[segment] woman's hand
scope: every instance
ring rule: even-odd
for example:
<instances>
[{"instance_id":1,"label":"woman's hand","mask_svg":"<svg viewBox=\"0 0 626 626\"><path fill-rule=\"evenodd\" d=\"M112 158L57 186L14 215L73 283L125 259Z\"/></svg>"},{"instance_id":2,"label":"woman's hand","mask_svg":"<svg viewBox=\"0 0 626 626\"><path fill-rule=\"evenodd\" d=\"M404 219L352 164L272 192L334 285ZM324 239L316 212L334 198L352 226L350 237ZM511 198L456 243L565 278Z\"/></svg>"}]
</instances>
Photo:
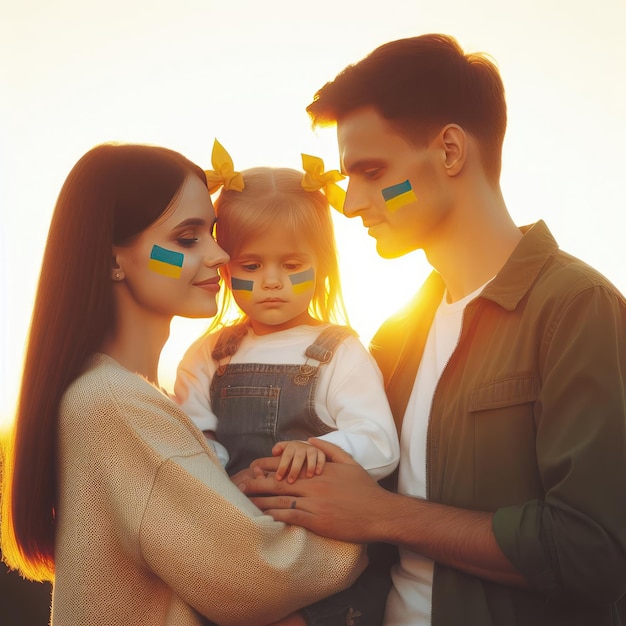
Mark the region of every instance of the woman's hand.
<instances>
[{"instance_id":1,"label":"woman's hand","mask_svg":"<svg viewBox=\"0 0 626 626\"><path fill-rule=\"evenodd\" d=\"M238 486L243 482L248 480L252 480L258 476L252 468L252 466L241 470L235 474L230 477L231 481Z\"/></svg>"}]
</instances>

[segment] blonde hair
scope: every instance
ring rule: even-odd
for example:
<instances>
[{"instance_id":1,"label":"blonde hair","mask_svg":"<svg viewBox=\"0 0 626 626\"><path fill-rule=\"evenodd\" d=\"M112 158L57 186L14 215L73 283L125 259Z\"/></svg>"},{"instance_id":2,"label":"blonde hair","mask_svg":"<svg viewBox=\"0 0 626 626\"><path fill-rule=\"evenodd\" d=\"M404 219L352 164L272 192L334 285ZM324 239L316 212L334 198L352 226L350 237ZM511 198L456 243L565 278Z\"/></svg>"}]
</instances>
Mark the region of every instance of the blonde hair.
<instances>
[{"instance_id":1,"label":"blonde hair","mask_svg":"<svg viewBox=\"0 0 626 626\"><path fill-rule=\"evenodd\" d=\"M289 168L257 167L242 171L245 187L243 191L222 190L215 202L217 219L216 236L219 244L233 259L251 237L262 235L278 223L297 239L304 238L315 252L317 259L316 279L314 292L309 308L309 313L321 322L349 324L342 296L333 224L329 204L321 191L308 192L301 187L303 173ZM233 300L229 290L221 290L217 316L212 321L209 332L228 323L229 312L233 311ZM245 316L239 312L237 322L245 321Z\"/></svg>"}]
</instances>

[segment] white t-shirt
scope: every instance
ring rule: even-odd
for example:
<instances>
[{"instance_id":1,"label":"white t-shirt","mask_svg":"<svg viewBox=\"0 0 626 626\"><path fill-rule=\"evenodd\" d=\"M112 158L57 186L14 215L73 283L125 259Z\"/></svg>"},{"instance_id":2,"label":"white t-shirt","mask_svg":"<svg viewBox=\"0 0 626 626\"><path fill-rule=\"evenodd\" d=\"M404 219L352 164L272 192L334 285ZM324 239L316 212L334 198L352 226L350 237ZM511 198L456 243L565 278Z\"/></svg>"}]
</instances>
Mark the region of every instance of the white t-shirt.
<instances>
[{"instance_id":1,"label":"white t-shirt","mask_svg":"<svg viewBox=\"0 0 626 626\"><path fill-rule=\"evenodd\" d=\"M411 395L407 404L400 437L401 456L398 479L398 493L422 499L426 499L426 445L428 425L433 397L439 379L458 343L462 325L464 310L468 303L480 294L484 285L461 300L451 303L446 302L447 291L436 312L426 343ZM393 585L388 598L383 626L426 626L431 624L433 561L415 552L400 548L400 561L392 568Z\"/></svg>"},{"instance_id":2,"label":"white t-shirt","mask_svg":"<svg viewBox=\"0 0 626 626\"><path fill-rule=\"evenodd\" d=\"M321 421L338 430L319 437L337 445L350 454L377 480L391 473L397 465L399 457L399 445L396 429L383 386L382 376L375 361L357 337L349 337L338 345L331 360L321 366L315 396L315 409ZM185 354L178 368L175 386L175 399L201 430L215 431L218 419L211 410L209 393L210 383L218 365L210 355L216 340L216 333L197 340ZM298 364L306 362L305 351L327 325L301 326L260 336L249 330L229 363Z\"/></svg>"}]
</instances>

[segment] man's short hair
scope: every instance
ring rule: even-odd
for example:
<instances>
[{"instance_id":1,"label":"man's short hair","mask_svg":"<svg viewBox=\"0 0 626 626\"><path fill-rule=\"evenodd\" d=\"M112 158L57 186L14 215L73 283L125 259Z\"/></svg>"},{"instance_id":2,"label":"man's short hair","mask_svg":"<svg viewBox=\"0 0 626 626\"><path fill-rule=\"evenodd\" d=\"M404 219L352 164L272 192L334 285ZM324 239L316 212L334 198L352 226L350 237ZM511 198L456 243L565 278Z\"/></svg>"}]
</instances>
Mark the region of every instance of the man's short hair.
<instances>
[{"instance_id":1,"label":"man's short hair","mask_svg":"<svg viewBox=\"0 0 626 626\"><path fill-rule=\"evenodd\" d=\"M502 146L506 127L507 117L504 87L498 70L493 61L481 53L466 54L453 37L440 34L430 34L386 43L379 47L358 63L346 67L336 78L319 89L307 110L315 126L333 124L358 109L372 106L400 134L415 145L427 145L446 124L456 123L476 139L479 144L484 169L490 180L498 181L500 175Z\"/></svg>"}]
</instances>

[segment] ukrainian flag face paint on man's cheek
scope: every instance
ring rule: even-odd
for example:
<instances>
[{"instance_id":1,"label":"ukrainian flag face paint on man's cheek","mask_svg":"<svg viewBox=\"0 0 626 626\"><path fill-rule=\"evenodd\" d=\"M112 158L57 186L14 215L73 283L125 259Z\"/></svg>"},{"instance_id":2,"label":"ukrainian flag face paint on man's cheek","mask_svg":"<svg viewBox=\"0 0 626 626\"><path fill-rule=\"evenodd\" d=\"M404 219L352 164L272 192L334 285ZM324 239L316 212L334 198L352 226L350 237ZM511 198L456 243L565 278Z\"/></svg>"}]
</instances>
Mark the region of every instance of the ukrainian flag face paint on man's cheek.
<instances>
[{"instance_id":1,"label":"ukrainian flag face paint on man's cheek","mask_svg":"<svg viewBox=\"0 0 626 626\"><path fill-rule=\"evenodd\" d=\"M181 275L184 258L184 254L166 249L154 244L150 256L149 269L159 274L177 279L179 279Z\"/></svg>"},{"instance_id":2,"label":"ukrainian flag face paint on man's cheek","mask_svg":"<svg viewBox=\"0 0 626 626\"><path fill-rule=\"evenodd\" d=\"M302 272L292 274L289 276L294 294L299 295L309 291L313 290L315 276L313 268L310 268Z\"/></svg>"},{"instance_id":3,"label":"ukrainian flag face paint on man's cheek","mask_svg":"<svg viewBox=\"0 0 626 626\"><path fill-rule=\"evenodd\" d=\"M233 277L231 279L231 288L233 292L237 292L236 295L238 298L251 299L254 286L254 281L250 280L246 280Z\"/></svg>"},{"instance_id":4,"label":"ukrainian flag face paint on man's cheek","mask_svg":"<svg viewBox=\"0 0 626 626\"><path fill-rule=\"evenodd\" d=\"M382 190L382 194L385 201L388 211L393 213L403 206L415 202L417 199L410 183L409 180L403 182L386 188Z\"/></svg>"}]
</instances>

